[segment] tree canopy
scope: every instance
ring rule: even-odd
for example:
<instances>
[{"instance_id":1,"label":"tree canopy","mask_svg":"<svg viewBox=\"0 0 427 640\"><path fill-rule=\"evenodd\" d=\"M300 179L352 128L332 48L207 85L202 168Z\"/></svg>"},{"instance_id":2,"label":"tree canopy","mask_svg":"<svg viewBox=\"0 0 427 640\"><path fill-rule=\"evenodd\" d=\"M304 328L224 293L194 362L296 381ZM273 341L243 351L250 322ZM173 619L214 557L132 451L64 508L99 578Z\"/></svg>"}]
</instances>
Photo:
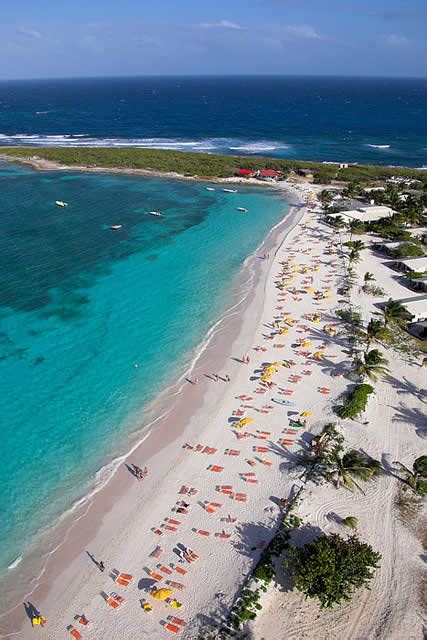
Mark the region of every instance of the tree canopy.
<instances>
[{"instance_id":1,"label":"tree canopy","mask_svg":"<svg viewBox=\"0 0 427 640\"><path fill-rule=\"evenodd\" d=\"M371 546L361 541L354 535L346 539L336 534L320 536L302 548L291 546L284 566L290 570L296 588L304 593L307 598L319 599L321 608L330 608L342 602L351 600L355 590L364 586L368 586L374 575L374 570L379 567L381 555L373 550Z\"/></svg>"}]
</instances>

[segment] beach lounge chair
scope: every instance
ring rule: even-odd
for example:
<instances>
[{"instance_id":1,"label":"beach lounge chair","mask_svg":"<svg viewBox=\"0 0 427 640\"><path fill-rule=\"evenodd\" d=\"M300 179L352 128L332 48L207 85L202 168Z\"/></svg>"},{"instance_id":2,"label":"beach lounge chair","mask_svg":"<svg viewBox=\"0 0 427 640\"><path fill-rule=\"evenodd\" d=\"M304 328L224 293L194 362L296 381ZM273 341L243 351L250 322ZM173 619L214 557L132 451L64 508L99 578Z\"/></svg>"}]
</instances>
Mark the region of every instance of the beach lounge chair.
<instances>
[{"instance_id":1,"label":"beach lounge chair","mask_svg":"<svg viewBox=\"0 0 427 640\"><path fill-rule=\"evenodd\" d=\"M158 546L150 553L150 557L157 558L161 555L163 551L162 547Z\"/></svg>"},{"instance_id":2,"label":"beach lounge chair","mask_svg":"<svg viewBox=\"0 0 427 640\"><path fill-rule=\"evenodd\" d=\"M198 530L194 529L192 530L200 535L206 536L210 536L210 532L209 532L205 530Z\"/></svg>"},{"instance_id":3,"label":"beach lounge chair","mask_svg":"<svg viewBox=\"0 0 427 640\"><path fill-rule=\"evenodd\" d=\"M187 623L184 620L171 615L172 616L168 616L168 620L174 624L182 626L186 626Z\"/></svg>"},{"instance_id":4,"label":"beach lounge chair","mask_svg":"<svg viewBox=\"0 0 427 640\"><path fill-rule=\"evenodd\" d=\"M181 522L173 519L167 519L168 524L177 525L177 526L181 524Z\"/></svg>"},{"instance_id":5,"label":"beach lounge chair","mask_svg":"<svg viewBox=\"0 0 427 640\"><path fill-rule=\"evenodd\" d=\"M174 633L178 633L181 630L180 627L171 623L167 623L163 625L165 629Z\"/></svg>"},{"instance_id":6,"label":"beach lounge chair","mask_svg":"<svg viewBox=\"0 0 427 640\"><path fill-rule=\"evenodd\" d=\"M76 629L71 625L66 629L69 631L70 635L77 639L75 640L79 640L83 637L82 636L77 629Z\"/></svg>"},{"instance_id":7,"label":"beach lounge chair","mask_svg":"<svg viewBox=\"0 0 427 640\"><path fill-rule=\"evenodd\" d=\"M121 578L130 582L133 580L133 576L131 574L127 574L122 572L119 574L120 578Z\"/></svg>"},{"instance_id":8,"label":"beach lounge chair","mask_svg":"<svg viewBox=\"0 0 427 640\"><path fill-rule=\"evenodd\" d=\"M115 579L115 582L120 585L123 586L127 587L130 583L130 582L119 577Z\"/></svg>"},{"instance_id":9,"label":"beach lounge chair","mask_svg":"<svg viewBox=\"0 0 427 640\"><path fill-rule=\"evenodd\" d=\"M168 580L167 582L168 586L181 591L185 589L185 585L179 582L171 581L173 580Z\"/></svg>"},{"instance_id":10,"label":"beach lounge chair","mask_svg":"<svg viewBox=\"0 0 427 640\"><path fill-rule=\"evenodd\" d=\"M184 575L188 572L187 571L178 566L174 566L173 568L175 572L180 573L178 574Z\"/></svg>"},{"instance_id":11,"label":"beach lounge chair","mask_svg":"<svg viewBox=\"0 0 427 640\"><path fill-rule=\"evenodd\" d=\"M171 569L160 564L156 566L158 567L157 568L164 573L168 575L170 575L172 574L172 570Z\"/></svg>"},{"instance_id":12,"label":"beach lounge chair","mask_svg":"<svg viewBox=\"0 0 427 640\"><path fill-rule=\"evenodd\" d=\"M207 470L218 473L223 471L224 467L223 467L216 465L209 465L209 466L207 469Z\"/></svg>"},{"instance_id":13,"label":"beach lounge chair","mask_svg":"<svg viewBox=\"0 0 427 640\"><path fill-rule=\"evenodd\" d=\"M152 578L157 581L159 581L163 580L163 576L155 572L150 572L149 574L151 578Z\"/></svg>"},{"instance_id":14,"label":"beach lounge chair","mask_svg":"<svg viewBox=\"0 0 427 640\"><path fill-rule=\"evenodd\" d=\"M247 495L242 493L236 493L234 497L235 500L241 502L246 502L247 500Z\"/></svg>"},{"instance_id":15,"label":"beach lounge chair","mask_svg":"<svg viewBox=\"0 0 427 640\"><path fill-rule=\"evenodd\" d=\"M114 592L112 592L110 596L106 601L108 605L115 609L119 607L123 604L124 600L125 599Z\"/></svg>"}]
</instances>

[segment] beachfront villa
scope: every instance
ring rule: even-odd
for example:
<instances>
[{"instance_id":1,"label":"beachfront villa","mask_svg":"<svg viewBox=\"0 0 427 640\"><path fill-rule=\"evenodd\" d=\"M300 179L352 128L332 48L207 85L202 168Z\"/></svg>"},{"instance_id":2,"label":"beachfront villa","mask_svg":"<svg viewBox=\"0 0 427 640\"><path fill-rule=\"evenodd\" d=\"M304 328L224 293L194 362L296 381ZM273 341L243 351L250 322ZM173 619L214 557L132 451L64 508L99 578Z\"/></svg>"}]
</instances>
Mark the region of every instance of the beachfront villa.
<instances>
[{"instance_id":1,"label":"beachfront villa","mask_svg":"<svg viewBox=\"0 0 427 640\"><path fill-rule=\"evenodd\" d=\"M334 218L340 217L349 224L355 221L366 222L372 222L380 219L389 217L390 219L396 212L391 208L384 205L369 205L367 206L361 206L355 209L349 210L345 210L335 213L328 214L327 218L336 219Z\"/></svg>"},{"instance_id":2,"label":"beachfront villa","mask_svg":"<svg viewBox=\"0 0 427 640\"><path fill-rule=\"evenodd\" d=\"M422 257L417 257L400 260L396 262L396 266L400 271L407 272L427 272L427 256L420 256Z\"/></svg>"},{"instance_id":3,"label":"beachfront villa","mask_svg":"<svg viewBox=\"0 0 427 640\"><path fill-rule=\"evenodd\" d=\"M412 315L411 322L414 323L422 322L427 320L427 295L421 295L423 296L418 296L401 299L394 301L399 303Z\"/></svg>"}]
</instances>

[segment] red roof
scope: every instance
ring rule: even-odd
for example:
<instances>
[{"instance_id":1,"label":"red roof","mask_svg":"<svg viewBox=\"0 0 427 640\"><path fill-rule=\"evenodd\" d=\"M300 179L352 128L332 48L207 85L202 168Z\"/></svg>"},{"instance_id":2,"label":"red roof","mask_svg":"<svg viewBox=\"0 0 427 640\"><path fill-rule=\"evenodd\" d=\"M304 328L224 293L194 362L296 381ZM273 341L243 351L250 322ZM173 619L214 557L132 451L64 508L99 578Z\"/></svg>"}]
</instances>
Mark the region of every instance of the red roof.
<instances>
[{"instance_id":1,"label":"red roof","mask_svg":"<svg viewBox=\"0 0 427 640\"><path fill-rule=\"evenodd\" d=\"M246 175L248 176L253 174L252 170L238 168L235 172L236 173L240 175Z\"/></svg>"},{"instance_id":2,"label":"red roof","mask_svg":"<svg viewBox=\"0 0 427 640\"><path fill-rule=\"evenodd\" d=\"M280 172L274 170L268 169L260 171L260 176L263 177L277 177L281 175Z\"/></svg>"}]
</instances>

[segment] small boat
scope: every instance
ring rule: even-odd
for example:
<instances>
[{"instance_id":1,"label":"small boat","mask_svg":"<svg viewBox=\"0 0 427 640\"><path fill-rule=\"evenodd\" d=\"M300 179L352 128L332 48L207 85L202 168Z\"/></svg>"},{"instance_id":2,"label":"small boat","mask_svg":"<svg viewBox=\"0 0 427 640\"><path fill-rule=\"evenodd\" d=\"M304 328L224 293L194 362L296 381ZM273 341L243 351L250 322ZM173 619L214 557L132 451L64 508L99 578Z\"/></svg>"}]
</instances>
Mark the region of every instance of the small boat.
<instances>
[{"instance_id":1,"label":"small boat","mask_svg":"<svg viewBox=\"0 0 427 640\"><path fill-rule=\"evenodd\" d=\"M242 212L246 212L244 213L248 212L248 209L243 207L237 207L237 210Z\"/></svg>"},{"instance_id":2,"label":"small boat","mask_svg":"<svg viewBox=\"0 0 427 640\"><path fill-rule=\"evenodd\" d=\"M237 190L230 189L224 188L223 187L223 192L230 193L237 193Z\"/></svg>"},{"instance_id":3,"label":"small boat","mask_svg":"<svg viewBox=\"0 0 427 640\"><path fill-rule=\"evenodd\" d=\"M215 191L215 188L210 187L206 187L206 190L209 191Z\"/></svg>"},{"instance_id":4,"label":"small boat","mask_svg":"<svg viewBox=\"0 0 427 640\"><path fill-rule=\"evenodd\" d=\"M112 230L119 230L123 228L123 225L111 225L110 228Z\"/></svg>"},{"instance_id":5,"label":"small boat","mask_svg":"<svg viewBox=\"0 0 427 640\"><path fill-rule=\"evenodd\" d=\"M64 207L68 206L68 203L67 203L63 201L58 200L54 202L56 203L55 204L60 207Z\"/></svg>"},{"instance_id":6,"label":"small boat","mask_svg":"<svg viewBox=\"0 0 427 640\"><path fill-rule=\"evenodd\" d=\"M149 214L155 216L159 217L163 217L163 214L161 212L155 211L150 211Z\"/></svg>"}]
</instances>

